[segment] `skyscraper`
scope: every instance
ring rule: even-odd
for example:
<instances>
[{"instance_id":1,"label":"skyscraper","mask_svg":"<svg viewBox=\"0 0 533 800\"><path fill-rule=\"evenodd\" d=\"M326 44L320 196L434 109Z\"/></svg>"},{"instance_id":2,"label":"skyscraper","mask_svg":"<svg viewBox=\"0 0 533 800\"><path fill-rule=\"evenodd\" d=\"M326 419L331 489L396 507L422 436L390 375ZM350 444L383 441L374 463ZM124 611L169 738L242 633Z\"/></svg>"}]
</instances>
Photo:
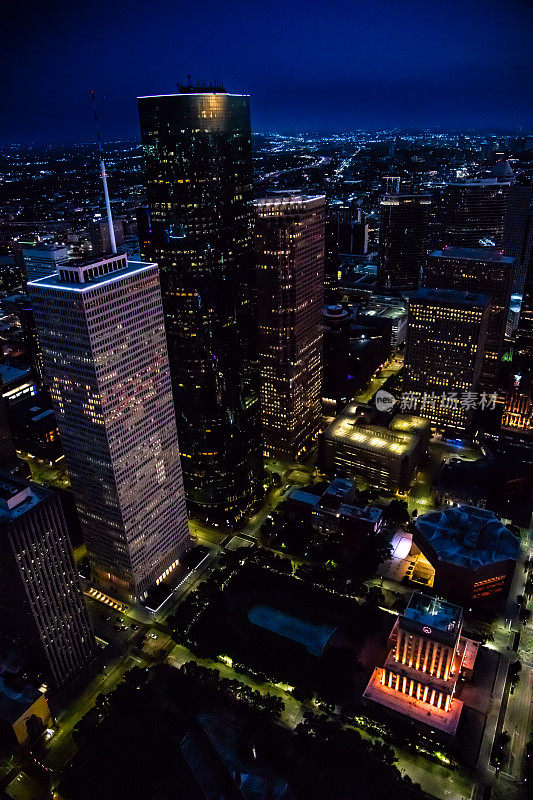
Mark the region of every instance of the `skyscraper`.
<instances>
[{"instance_id":1,"label":"skyscraper","mask_svg":"<svg viewBox=\"0 0 533 800\"><path fill-rule=\"evenodd\" d=\"M518 294L522 294L524 287L528 262L533 249L533 181L522 183L518 182L511 186L508 192L506 211L503 230L502 247L505 254L515 259L515 274L512 291Z\"/></svg>"},{"instance_id":2,"label":"skyscraper","mask_svg":"<svg viewBox=\"0 0 533 800\"><path fill-rule=\"evenodd\" d=\"M159 262L176 415L182 451L186 495L191 506L205 516L237 521L258 495L263 477L258 383L253 246L252 168L249 96L225 93L220 87L187 87L173 95L142 97L138 100L142 141L144 148L150 227L142 234L141 255Z\"/></svg>"},{"instance_id":3,"label":"skyscraper","mask_svg":"<svg viewBox=\"0 0 533 800\"><path fill-rule=\"evenodd\" d=\"M68 247L61 246L50 244L35 243L22 246L22 253L27 282L42 277L56 271L60 265L65 264L69 259L69 251Z\"/></svg>"},{"instance_id":4,"label":"skyscraper","mask_svg":"<svg viewBox=\"0 0 533 800\"><path fill-rule=\"evenodd\" d=\"M516 337L515 354L516 367L526 372L532 371L533 359L533 247L530 253L526 271L522 301Z\"/></svg>"},{"instance_id":5,"label":"skyscraper","mask_svg":"<svg viewBox=\"0 0 533 800\"><path fill-rule=\"evenodd\" d=\"M175 566L188 543L188 527L171 390L158 271L157 265L127 261L124 254L62 266L59 273L29 284L44 361L71 482L95 579L102 588L129 601L143 599L151 585Z\"/></svg>"},{"instance_id":6,"label":"skyscraper","mask_svg":"<svg viewBox=\"0 0 533 800\"><path fill-rule=\"evenodd\" d=\"M505 331L511 298L511 290L514 273L515 260L491 248L469 248L447 247L434 251L428 258L423 269L423 285L429 288L458 290L465 292L481 293L489 296L491 303L485 348L485 353L481 371L481 385L488 390L494 391L500 363L504 350Z\"/></svg>"},{"instance_id":7,"label":"skyscraper","mask_svg":"<svg viewBox=\"0 0 533 800\"><path fill-rule=\"evenodd\" d=\"M259 359L261 378L261 409L266 456L290 461L298 459L311 449L318 433L321 411L322 343L321 314L323 305L325 196L296 195L267 198L256 201L257 218L255 234L258 284Z\"/></svg>"},{"instance_id":8,"label":"skyscraper","mask_svg":"<svg viewBox=\"0 0 533 800\"><path fill-rule=\"evenodd\" d=\"M56 494L44 488L0 472L0 534L2 542L0 549L0 628L5 646L14 646L30 668L42 673L57 686L62 686L74 679L95 655L96 646L70 544L62 509Z\"/></svg>"},{"instance_id":9,"label":"skyscraper","mask_svg":"<svg viewBox=\"0 0 533 800\"><path fill-rule=\"evenodd\" d=\"M480 246L493 246L500 247L502 243L506 203L510 182L500 181L495 178L449 183L444 191L442 201L442 226L441 241L443 246L476 248Z\"/></svg>"},{"instance_id":10,"label":"skyscraper","mask_svg":"<svg viewBox=\"0 0 533 800\"><path fill-rule=\"evenodd\" d=\"M421 416L429 419L435 427L456 430L464 430L472 413L485 348L490 302L486 295L447 290L420 288L410 296L405 359L405 374L404 389L413 401L412 408Z\"/></svg>"},{"instance_id":11,"label":"skyscraper","mask_svg":"<svg viewBox=\"0 0 533 800\"><path fill-rule=\"evenodd\" d=\"M390 194L383 197L380 204L379 258L378 265L378 286L386 288L406 288L415 289L419 286L420 273L423 262L430 248L432 198L430 194Z\"/></svg>"}]
</instances>

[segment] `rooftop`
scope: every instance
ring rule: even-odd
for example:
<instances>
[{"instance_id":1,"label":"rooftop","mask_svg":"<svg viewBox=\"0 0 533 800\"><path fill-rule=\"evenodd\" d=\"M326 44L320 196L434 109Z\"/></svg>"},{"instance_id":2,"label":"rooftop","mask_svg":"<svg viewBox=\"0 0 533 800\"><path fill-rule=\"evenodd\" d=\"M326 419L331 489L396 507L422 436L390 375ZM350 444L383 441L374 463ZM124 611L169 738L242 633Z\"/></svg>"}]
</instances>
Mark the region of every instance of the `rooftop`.
<instances>
[{"instance_id":1,"label":"rooftop","mask_svg":"<svg viewBox=\"0 0 533 800\"><path fill-rule=\"evenodd\" d=\"M520 540L500 520L494 513L486 509L465 505L450 507L428 513L418 518L415 523L419 536L429 543L441 561L465 568L476 569L501 561L518 559L520 551Z\"/></svg>"},{"instance_id":2,"label":"rooftop","mask_svg":"<svg viewBox=\"0 0 533 800\"><path fill-rule=\"evenodd\" d=\"M321 206L325 204L325 195L311 195L296 193L291 194L260 198L254 201L254 206L259 214L266 210L272 211L273 209L281 211L288 210L295 210L312 208Z\"/></svg>"},{"instance_id":3,"label":"rooftop","mask_svg":"<svg viewBox=\"0 0 533 800\"><path fill-rule=\"evenodd\" d=\"M51 493L48 490L35 484L13 477L9 473L0 472L0 524L4 523L9 524L32 508L36 506Z\"/></svg>"},{"instance_id":4,"label":"rooftop","mask_svg":"<svg viewBox=\"0 0 533 800\"><path fill-rule=\"evenodd\" d=\"M365 418L365 414L359 410L355 404L349 404L325 431L324 436L328 439L342 440L355 445L360 449L370 452L381 452L385 450L397 456L403 456L413 451L419 443L419 436L421 432L426 430L428 426L427 421L410 415L397 414L388 427L370 423Z\"/></svg>"},{"instance_id":5,"label":"rooftop","mask_svg":"<svg viewBox=\"0 0 533 800\"><path fill-rule=\"evenodd\" d=\"M481 262L489 262L487 261L509 264L513 264L516 259L504 255L502 250L498 250L493 248L475 248L453 247L447 246L442 249L433 251L430 255L431 258L443 258L469 260Z\"/></svg>"},{"instance_id":6,"label":"rooftop","mask_svg":"<svg viewBox=\"0 0 533 800\"><path fill-rule=\"evenodd\" d=\"M437 638L454 643L460 632L463 616L462 608L447 602L419 592L414 592L404 613L399 619L399 626L423 634L432 635Z\"/></svg>"},{"instance_id":7,"label":"rooftop","mask_svg":"<svg viewBox=\"0 0 533 800\"><path fill-rule=\"evenodd\" d=\"M36 701L41 696L41 692L33 686L16 679L10 680L8 676L0 675L0 718L11 724L17 721Z\"/></svg>"},{"instance_id":8,"label":"rooftop","mask_svg":"<svg viewBox=\"0 0 533 800\"><path fill-rule=\"evenodd\" d=\"M470 308L481 307L483 308L489 305L490 301L489 296L484 294L444 289L437 289L421 287L410 295L410 305L418 302L436 304L446 306L456 306Z\"/></svg>"},{"instance_id":9,"label":"rooftop","mask_svg":"<svg viewBox=\"0 0 533 800\"><path fill-rule=\"evenodd\" d=\"M32 289L45 288L58 289L64 291L71 291L82 293L138 273L156 266L155 264L128 260L124 254L115 254L79 261L70 262L60 267L58 273L54 274L28 282L28 287Z\"/></svg>"}]
</instances>

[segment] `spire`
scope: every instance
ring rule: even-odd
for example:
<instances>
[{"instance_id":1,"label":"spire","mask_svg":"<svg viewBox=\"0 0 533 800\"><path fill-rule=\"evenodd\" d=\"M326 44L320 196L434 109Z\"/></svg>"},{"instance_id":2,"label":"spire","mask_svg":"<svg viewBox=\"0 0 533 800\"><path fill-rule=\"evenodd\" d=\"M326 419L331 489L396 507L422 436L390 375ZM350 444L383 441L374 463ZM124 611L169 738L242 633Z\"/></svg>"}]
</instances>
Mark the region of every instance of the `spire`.
<instances>
[{"instance_id":1,"label":"spire","mask_svg":"<svg viewBox=\"0 0 533 800\"><path fill-rule=\"evenodd\" d=\"M111 249L113 254L117 253L113 222L111 209L107 182L107 178L100 134L97 116L95 94L93 89L92 91L92 97L94 108L94 117L97 130L97 139L100 161L100 176L103 182L104 195L110 239Z\"/></svg>"}]
</instances>

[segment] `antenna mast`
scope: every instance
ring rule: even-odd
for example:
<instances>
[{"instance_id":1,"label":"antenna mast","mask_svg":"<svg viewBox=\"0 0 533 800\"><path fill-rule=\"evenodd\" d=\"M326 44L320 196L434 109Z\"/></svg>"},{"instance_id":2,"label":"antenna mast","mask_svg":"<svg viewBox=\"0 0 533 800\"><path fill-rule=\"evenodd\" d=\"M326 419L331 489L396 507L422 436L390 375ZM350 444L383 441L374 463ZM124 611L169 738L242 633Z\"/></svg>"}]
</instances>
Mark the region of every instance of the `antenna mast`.
<instances>
[{"instance_id":1,"label":"antenna mast","mask_svg":"<svg viewBox=\"0 0 533 800\"><path fill-rule=\"evenodd\" d=\"M100 165L100 177L102 178L107 216L111 248L113 255L117 252L114 229L108 189L106 171L98 122L95 93L92 89L92 97L94 113L94 117L97 130L97 141L99 153Z\"/></svg>"}]
</instances>

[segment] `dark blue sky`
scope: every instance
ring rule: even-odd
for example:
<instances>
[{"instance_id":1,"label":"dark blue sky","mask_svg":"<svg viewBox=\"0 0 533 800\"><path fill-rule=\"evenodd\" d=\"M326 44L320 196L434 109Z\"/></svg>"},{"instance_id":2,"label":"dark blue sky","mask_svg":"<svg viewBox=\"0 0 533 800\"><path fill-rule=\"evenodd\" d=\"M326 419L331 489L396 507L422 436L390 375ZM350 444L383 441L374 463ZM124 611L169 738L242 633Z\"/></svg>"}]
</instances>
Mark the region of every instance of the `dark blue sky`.
<instances>
[{"instance_id":1,"label":"dark blue sky","mask_svg":"<svg viewBox=\"0 0 533 800\"><path fill-rule=\"evenodd\" d=\"M92 87L105 100L101 105L102 131L106 139L138 135L136 95L173 92L177 81L189 73L198 78L219 79L229 91L251 93L253 130L335 130L400 126L441 126L445 128L492 127L500 129L533 128L531 43L533 30L533 4L525 0L280 0L187 0L4 0L2 14L8 17L1 41L0 138L2 142L52 142L87 141L95 135L89 98Z\"/></svg>"}]
</instances>

